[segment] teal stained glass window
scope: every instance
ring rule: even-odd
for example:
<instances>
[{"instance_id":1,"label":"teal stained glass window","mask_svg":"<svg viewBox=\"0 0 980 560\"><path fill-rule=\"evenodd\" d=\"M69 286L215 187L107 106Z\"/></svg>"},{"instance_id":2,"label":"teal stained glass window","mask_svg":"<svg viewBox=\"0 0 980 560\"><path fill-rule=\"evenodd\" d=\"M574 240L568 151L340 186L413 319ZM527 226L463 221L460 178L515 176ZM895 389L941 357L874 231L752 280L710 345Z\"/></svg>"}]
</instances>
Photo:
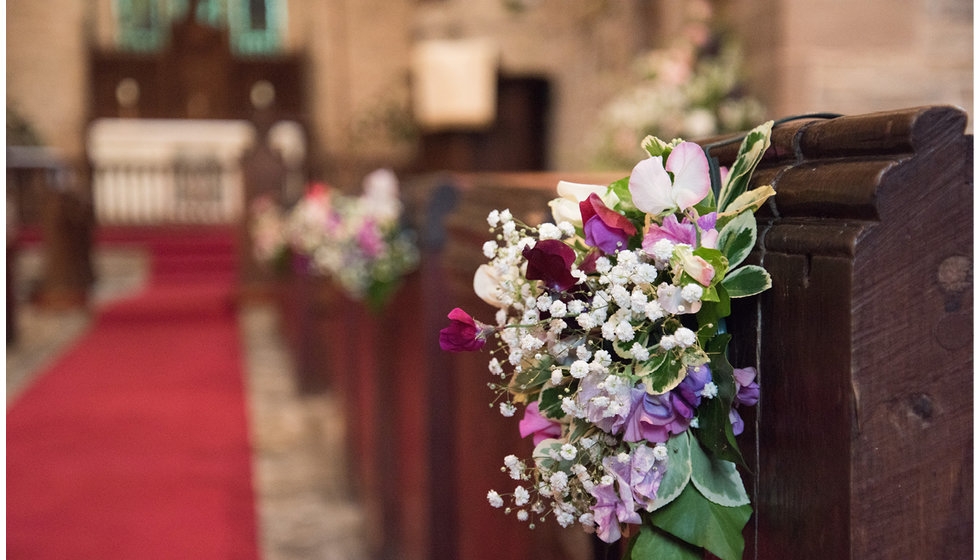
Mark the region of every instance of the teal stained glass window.
<instances>
[{"instance_id":1,"label":"teal stained glass window","mask_svg":"<svg viewBox=\"0 0 980 560\"><path fill-rule=\"evenodd\" d=\"M239 54L248 55L272 54L282 49L282 29L286 19L286 0L198 0L195 18L199 23L229 30L232 51ZM185 18L191 0L113 0L118 30L118 46L122 51L151 52L160 50L166 44L168 32L173 21Z\"/></svg>"}]
</instances>

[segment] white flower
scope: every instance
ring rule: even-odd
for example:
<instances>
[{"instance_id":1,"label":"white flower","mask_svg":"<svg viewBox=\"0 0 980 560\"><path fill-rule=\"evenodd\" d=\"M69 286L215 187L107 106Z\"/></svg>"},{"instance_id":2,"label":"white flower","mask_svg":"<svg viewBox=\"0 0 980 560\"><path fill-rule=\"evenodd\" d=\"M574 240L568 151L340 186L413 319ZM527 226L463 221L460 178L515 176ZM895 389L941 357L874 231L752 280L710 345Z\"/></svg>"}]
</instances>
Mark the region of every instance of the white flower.
<instances>
[{"instance_id":1,"label":"white flower","mask_svg":"<svg viewBox=\"0 0 980 560\"><path fill-rule=\"evenodd\" d=\"M486 258L490 259L494 257L498 248L497 243L492 240L484 243L483 246L483 253Z\"/></svg>"},{"instance_id":2,"label":"white flower","mask_svg":"<svg viewBox=\"0 0 980 560\"><path fill-rule=\"evenodd\" d=\"M659 239L650 249L650 254L655 257L658 261L669 261L669 260L673 254L673 243L667 239Z\"/></svg>"},{"instance_id":3,"label":"white flower","mask_svg":"<svg viewBox=\"0 0 980 560\"><path fill-rule=\"evenodd\" d=\"M583 360L577 360L573 362L570 368L570 374L574 377L578 379L582 379L587 375L589 371L589 367L587 363Z\"/></svg>"},{"instance_id":4,"label":"white flower","mask_svg":"<svg viewBox=\"0 0 980 560\"><path fill-rule=\"evenodd\" d=\"M553 385L560 385L563 378L563 374L561 368L555 368L551 370L551 374L550 378Z\"/></svg>"},{"instance_id":5,"label":"white flower","mask_svg":"<svg viewBox=\"0 0 980 560\"><path fill-rule=\"evenodd\" d=\"M598 273L603 274L607 274L611 270L612 266L610 261L606 256L601 256L596 260L595 264L595 268Z\"/></svg>"},{"instance_id":6,"label":"white flower","mask_svg":"<svg viewBox=\"0 0 980 560\"><path fill-rule=\"evenodd\" d=\"M586 512L582 514L578 519L579 523L586 526L591 527L594 525L594 514Z\"/></svg>"},{"instance_id":7,"label":"white flower","mask_svg":"<svg viewBox=\"0 0 980 560\"><path fill-rule=\"evenodd\" d=\"M506 223L511 222L513 218L511 213L508 208L503 210L499 212L499 217L501 222Z\"/></svg>"},{"instance_id":8,"label":"white flower","mask_svg":"<svg viewBox=\"0 0 980 560\"><path fill-rule=\"evenodd\" d=\"M652 321L656 321L664 317L664 310L657 301L649 301L644 307L644 312L648 319Z\"/></svg>"},{"instance_id":9,"label":"white flower","mask_svg":"<svg viewBox=\"0 0 980 560\"><path fill-rule=\"evenodd\" d=\"M552 303L552 299L550 295L546 294L540 295L535 302L535 306L538 310L543 311L548 310Z\"/></svg>"},{"instance_id":10,"label":"white flower","mask_svg":"<svg viewBox=\"0 0 980 560\"><path fill-rule=\"evenodd\" d=\"M520 463L519 459L515 455L511 454L504 457L504 463L505 467L509 468L513 468Z\"/></svg>"},{"instance_id":11,"label":"white flower","mask_svg":"<svg viewBox=\"0 0 980 560\"><path fill-rule=\"evenodd\" d=\"M490 505L495 508L499 508L503 506L503 501L499 494L495 490L490 490L487 495L487 498Z\"/></svg>"},{"instance_id":12,"label":"white flower","mask_svg":"<svg viewBox=\"0 0 980 560\"><path fill-rule=\"evenodd\" d=\"M583 312L585 308L585 303L580 300L573 300L567 304L567 309L569 314L577 315Z\"/></svg>"},{"instance_id":13,"label":"white flower","mask_svg":"<svg viewBox=\"0 0 980 560\"><path fill-rule=\"evenodd\" d=\"M635 335L633 326L628 321L624 320L617 323L615 330L616 338L620 341L626 342L632 340Z\"/></svg>"},{"instance_id":14,"label":"white flower","mask_svg":"<svg viewBox=\"0 0 980 560\"><path fill-rule=\"evenodd\" d=\"M692 303L701 299L704 291L700 285L692 283L683 287L681 291L681 298L688 302Z\"/></svg>"},{"instance_id":15,"label":"white flower","mask_svg":"<svg viewBox=\"0 0 980 560\"><path fill-rule=\"evenodd\" d=\"M487 223L492 227L496 227L499 223L500 218L500 214L498 210L494 208L489 214L487 218Z\"/></svg>"},{"instance_id":16,"label":"white flower","mask_svg":"<svg viewBox=\"0 0 980 560\"><path fill-rule=\"evenodd\" d=\"M566 315L567 311L567 306L563 301L559 300L555 300L550 306L548 310L552 317L562 317Z\"/></svg>"},{"instance_id":17,"label":"white flower","mask_svg":"<svg viewBox=\"0 0 980 560\"><path fill-rule=\"evenodd\" d=\"M552 474L549 478L551 489L559 494L564 494L568 486L568 477L563 471L559 471Z\"/></svg>"},{"instance_id":18,"label":"white flower","mask_svg":"<svg viewBox=\"0 0 980 560\"><path fill-rule=\"evenodd\" d=\"M630 352L634 358L639 361L646 361L649 357L649 350L638 342L631 345Z\"/></svg>"},{"instance_id":19,"label":"white flower","mask_svg":"<svg viewBox=\"0 0 980 560\"><path fill-rule=\"evenodd\" d=\"M697 417L696 417L691 420L690 425L692 427L696 429L699 428L699 421Z\"/></svg>"},{"instance_id":20,"label":"white flower","mask_svg":"<svg viewBox=\"0 0 980 560\"><path fill-rule=\"evenodd\" d=\"M584 329L589 330L593 328L598 324L595 318L592 314L587 313L583 313L578 315L575 319L577 324Z\"/></svg>"},{"instance_id":21,"label":"white flower","mask_svg":"<svg viewBox=\"0 0 980 560\"><path fill-rule=\"evenodd\" d=\"M578 359L587 361L592 357L592 353L591 353L586 345L582 344L576 348L576 356Z\"/></svg>"},{"instance_id":22,"label":"white flower","mask_svg":"<svg viewBox=\"0 0 980 560\"><path fill-rule=\"evenodd\" d=\"M701 396L708 399L712 399L717 396L718 390L717 386L712 382L708 381L704 386L700 393Z\"/></svg>"},{"instance_id":23,"label":"white flower","mask_svg":"<svg viewBox=\"0 0 980 560\"><path fill-rule=\"evenodd\" d=\"M562 221L558 223L558 227L565 238L566 237L570 237L576 235L575 226L571 223L567 221Z\"/></svg>"},{"instance_id":24,"label":"white flower","mask_svg":"<svg viewBox=\"0 0 980 560\"><path fill-rule=\"evenodd\" d=\"M556 513L556 520L562 528L566 528L575 522L575 516L569 513L565 512Z\"/></svg>"},{"instance_id":25,"label":"white flower","mask_svg":"<svg viewBox=\"0 0 980 560\"><path fill-rule=\"evenodd\" d=\"M512 417L516 411L516 407L512 403L508 402L504 402L500 404L500 412L502 416L507 417Z\"/></svg>"},{"instance_id":26,"label":"white flower","mask_svg":"<svg viewBox=\"0 0 980 560\"><path fill-rule=\"evenodd\" d=\"M557 226L550 223L544 223L539 226L538 229L539 238L543 240L552 239L560 239L562 236L562 230Z\"/></svg>"},{"instance_id":27,"label":"white flower","mask_svg":"<svg viewBox=\"0 0 980 560\"><path fill-rule=\"evenodd\" d=\"M653 454L656 461L666 461L668 457L668 451L665 445L661 444L657 444L653 449Z\"/></svg>"},{"instance_id":28,"label":"white flower","mask_svg":"<svg viewBox=\"0 0 980 560\"><path fill-rule=\"evenodd\" d=\"M637 265L635 276L635 281L639 283L644 283L651 284L655 282L658 274L656 267L652 264L648 263L641 263Z\"/></svg>"},{"instance_id":29,"label":"white flower","mask_svg":"<svg viewBox=\"0 0 980 560\"><path fill-rule=\"evenodd\" d=\"M528 351L533 351L539 349L543 346L544 342L538 338L533 335L529 333L523 336L521 340L521 349Z\"/></svg>"},{"instance_id":30,"label":"white flower","mask_svg":"<svg viewBox=\"0 0 980 560\"><path fill-rule=\"evenodd\" d=\"M517 511L516 516L519 521L527 521L527 520L529 516L527 511L522 509L522 510Z\"/></svg>"},{"instance_id":31,"label":"white flower","mask_svg":"<svg viewBox=\"0 0 980 560\"><path fill-rule=\"evenodd\" d=\"M492 358L489 364L488 368L491 374L499 375L503 374L503 370L497 358Z\"/></svg>"},{"instance_id":32,"label":"white flower","mask_svg":"<svg viewBox=\"0 0 980 560\"><path fill-rule=\"evenodd\" d=\"M528 491L522 486L516 486L514 493L514 504L517 506L522 506L526 504L529 500L530 495Z\"/></svg>"},{"instance_id":33,"label":"white flower","mask_svg":"<svg viewBox=\"0 0 980 560\"><path fill-rule=\"evenodd\" d=\"M674 335L677 345L682 348L686 348L695 344L697 340L696 334L691 330L685 327L680 327L675 331Z\"/></svg>"},{"instance_id":34,"label":"white flower","mask_svg":"<svg viewBox=\"0 0 980 560\"><path fill-rule=\"evenodd\" d=\"M612 341L616 339L616 328L619 324L615 321L611 320L604 323L601 328L601 333L604 339Z\"/></svg>"},{"instance_id":35,"label":"white flower","mask_svg":"<svg viewBox=\"0 0 980 560\"><path fill-rule=\"evenodd\" d=\"M673 335L664 335L660 340L659 344L663 350L670 350L677 346L677 343Z\"/></svg>"},{"instance_id":36,"label":"white flower","mask_svg":"<svg viewBox=\"0 0 980 560\"><path fill-rule=\"evenodd\" d=\"M612 358L609 352L605 350L599 350L595 352L593 362L603 367L608 367L612 362Z\"/></svg>"},{"instance_id":37,"label":"white flower","mask_svg":"<svg viewBox=\"0 0 980 560\"><path fill-rule=\"evenodd\" d=\"M570 460L574 459L577 453L575 446L565 443L560 449L559 453L562 458L566 460Z\"/></svg>"},{"instance_id":38,"label":"white flower","mask_svg":"<svg viewBox=\"0 0 980 560\"><path fill-rule=\"evenodd\" d=\"M614 479L611 475L607 474L602 477L600 481L600 485L605 486L612 485L614 481Z\"/></svg>"},{"instance_id":39,"label":"white flower","mask_svg":"<svg viewBox=\"0 0 980 560\"><path fill-rule=\"evenodd\" d=\"M566 221L578 227L582 227L581 215L579 203L585 200L593 193L599 195L605 205L611 208L619 202L618 197L605 186L575 183L560 180L557 186L558 198L554 199L548 203L555 221L559 223Z\"/></svg>"},{"instance_id":40,"label":"white flower","mask_svg":"<svg viewBox=\"0 0 980 560\"><path fill-rule=\"evenodd\" d=\"M484 264L478 267L474 275L473 285L474 291L479 298L491 305L498 308L502 308L505 306L500 294L500 288L502 281L502 276L490 265Z\"/></svg>"}]
</instances>

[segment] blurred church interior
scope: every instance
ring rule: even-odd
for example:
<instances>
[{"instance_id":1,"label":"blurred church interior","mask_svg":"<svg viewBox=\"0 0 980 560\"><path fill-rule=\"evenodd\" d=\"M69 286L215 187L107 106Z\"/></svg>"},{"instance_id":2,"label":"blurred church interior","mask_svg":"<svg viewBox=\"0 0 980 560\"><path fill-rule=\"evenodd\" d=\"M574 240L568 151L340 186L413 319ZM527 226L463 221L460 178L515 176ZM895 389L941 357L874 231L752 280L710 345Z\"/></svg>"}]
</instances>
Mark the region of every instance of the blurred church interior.
<instances>
[{"instance_id":1,"label":"blurred church interior","mask_svg":"<svg viewBox=\"0 0 980 560\"><path fill-rule=\"evenodd\" d=\"M357 195L368 172L388 168L398 177L406 224L416 235L422 263L409 281L426 298L433 278L453 271L436 257L454 236L436 223L453 210L447 183L475 189L489 177L626 176L644 135L703 139L747 129L760 121L810 113L861 114L928 105L957 105L973 124L973 3L968 0L685 0L10 0L6 1L8 554L18 558L453 558L462 550L448 534L463 506L438 479L437 461L464 464L460 443L442 442L423 425L385 452L386 422L362 419L364 390L383 414L435 424L453 421L452 412L422 414L442 389L415 386L417 400L384 397L400 383L382 375L366 388L344 379L369 362L381 371L430 367L432 349L420 346L402 362L376 365L404 352L380 333L397 313L442 319L446 310L398 298L366 327L352 327L353 315L372 313L293 270L273 272L255 259L249 219L257 198L289 208L317 181L342 194ZM231 378L203 369L198 377L170 373L230 352ZM591 543L572 538L543 557L599 558ZM105 433L129 425L111 438L142 439L140 428L159 431L143 445L119 445ZM372 445L353 441L360 429L382 431ZM148 419L157 409L180 420ZM430 461L411 462L412 445ZM184 441L165 457L158 446ZM84 365L99 381L80 380ZM120 362L117 374L98 371Z\"/></svg>"}]
</instances>

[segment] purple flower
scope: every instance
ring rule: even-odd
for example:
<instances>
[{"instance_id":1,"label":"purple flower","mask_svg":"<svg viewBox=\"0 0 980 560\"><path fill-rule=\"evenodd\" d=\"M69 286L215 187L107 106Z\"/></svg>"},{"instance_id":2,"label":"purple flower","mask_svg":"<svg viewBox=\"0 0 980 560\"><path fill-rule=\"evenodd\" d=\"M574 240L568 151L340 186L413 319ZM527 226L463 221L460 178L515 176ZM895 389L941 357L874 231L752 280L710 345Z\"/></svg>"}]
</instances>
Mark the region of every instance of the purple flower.
<instances>
[{"instance_id":1,"label":"purple flower","mask_svg":"<svg viewBox=\"0 0 980 560\"><path fill-rule=\"evenodd\" d=\"M577 398L578 402L584 404L586 418L602 430L611 434L619 433L627 420L631 407L632 393L633 389L625 380L616 376L607 376L601 373L592 372L582 379ZM597 404L595 397L605 397L597 401L606 401L601 405Z\"/></svg>"},{"instance_id":2,"label":"purple flower","mask_svg":"<svg viewBox=\"0 0 980 560\"><path fill-rule=\"evenodd\" d=\"M681 416L689 420L694 417L694 410L701 404L701 398L700 394L706 384L712 380L710 369L705 364L697 367L688 369L688 374L677 387L670 392L671 402L675 411Z\"/></svg>"},{"instance_id":3,"label":"purple flower","mask_svg":"<svg viewBox=\"0 0 980 560\"><path fill-rule=\"evenodd\" d=\"M441 330L439 341L442 350L455 352L479 350L485 345L487 330L482 324L478 326L472 317L460 308L455 308L449 313L450 325Z\"/></svg>"},{"instance_id":4,"label":"purple flower","mask_svg":"<svg viewBox=\"0 0 980 560\"><path fill-rule=\"evenodd\" d=\"M635 226L624 216L606 207L598 195L592 192L587 199L579 203L585 235L585 241L587 245L600 248L604 252L608 254L614 253L621 248L625 248L630 237L637 233Z\"/></svg>"},{"instance_id":5,"label":"purple flower","mask_svg":"<svg viewBox=\"0 0 980 560\"><path fill-rule=\"evenodd\" d=\"M530 280L542 280L549 289L557 291L564 291L577 284L577 279L571 275L571 268L575 259L575 250L559 240L552 239L539 241L532 247L525 248L522 253L527 262L526 278Z\"/></svg>"},{"instance_id":6,"label":"purple flower","mask_svg":"<svg viewBox=\"0 0 980 560\"><path fill-rule=\"evenodd\" d=\"M549 438L558 438L561 434L561 424L555 421L546 418L541 415L539 409L539 403L536 401L526 407L524 417L519 423L519 430L522 438L533 435L533 441L536 447L542 441Z\"/></svg>"},{"instance_id":7,"label":"purple flower","mask_svg":"<svg viewBox=\"0 0 980 560\"><path fill-rule=\"evenodd\" d=\"M689 427L690 420L677 413L672 406L670 393L662 395L649 395L643 388L637 388L632 390L633 403L629 415L626 419L623 437L624 441L633 442L644 440L656 443L665 443L671 435L683 432Z\"/></svg>"},{"instance_id":8,"label":"purple flower","mask_svg":"<svg viewBox=\"0 0 980 560\"><path fill-rule=\"evenodd\" d=\"M697 247L697 235L694 224L686 217L679 223L675 214L671 214L665 217L661 225L652 222L644 237L642 244L643 249L649 252L655 243L662 239L666 239L676 244L680 243L689 245L693 247ZM697 219L697 228L701 230L700 246L711 248L717 248L717 240L719 232L715 228L717 215L714 211Z\"/></svg>"},{"instance_id":9,"label":"purple flower","mask_svg":"<svg viewBox=\"0 0 980 560\"><path fill-rule=\"evenodd\" d=\"M733 428L734 435L740 435L744 430L744 422L736 408L741 405L748 406L754 406L759 401L759 388L758 384L754 379L756 375L756 370L750 367L748 368L736 368L733 372L735 379L737 392L729 415Z\"/></svg>"},{"instance_id":10,"label":"purple flower","mask_svg":"<svg viewBox=\"0 0 980 560\"><path fill-rule=\"evenodd\" d=\"M362 249L364 253L370 257L374 257L380 254L384 247L383 240L377 226L373 220L369 219L362 224L357 233L357 237L358 246Z\"/></svg>"}]
</instances>

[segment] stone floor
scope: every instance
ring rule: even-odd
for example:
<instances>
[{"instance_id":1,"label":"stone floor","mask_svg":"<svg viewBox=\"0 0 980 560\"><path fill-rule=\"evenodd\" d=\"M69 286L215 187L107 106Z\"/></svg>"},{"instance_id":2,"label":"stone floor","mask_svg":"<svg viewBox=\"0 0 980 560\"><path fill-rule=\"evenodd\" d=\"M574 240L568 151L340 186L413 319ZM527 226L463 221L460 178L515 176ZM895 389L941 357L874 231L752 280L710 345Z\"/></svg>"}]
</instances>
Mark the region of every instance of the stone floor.
<instances>
[{"instance_id":1,"label":"stone floor","mask_svg":"<svg viewBox=\"0 0 980 560\"><path fill-rule=\"evenodd\" d=\"M363 511L350 494L344 456L342 415L332 394L305 395L296 391L290 358L281 338L276 310L267 304L254 303L241 306L239 317L254 454L253 477L256 492L261 556L264 560L357 560L366 558ZM91 325L90 314L81 310L62 312L43 311L23 302L18 308L19 338L7 347L7 407L39 373ZM94 308L137 291L146 277L146 258L139 251L98 251L94 260L99 279L93 293ZM27 251L17 259L18 286L29 286L40 268L37 256ZM23 290L14 295L20 301L27 300Z\"/></svg>"}]
</instances>

